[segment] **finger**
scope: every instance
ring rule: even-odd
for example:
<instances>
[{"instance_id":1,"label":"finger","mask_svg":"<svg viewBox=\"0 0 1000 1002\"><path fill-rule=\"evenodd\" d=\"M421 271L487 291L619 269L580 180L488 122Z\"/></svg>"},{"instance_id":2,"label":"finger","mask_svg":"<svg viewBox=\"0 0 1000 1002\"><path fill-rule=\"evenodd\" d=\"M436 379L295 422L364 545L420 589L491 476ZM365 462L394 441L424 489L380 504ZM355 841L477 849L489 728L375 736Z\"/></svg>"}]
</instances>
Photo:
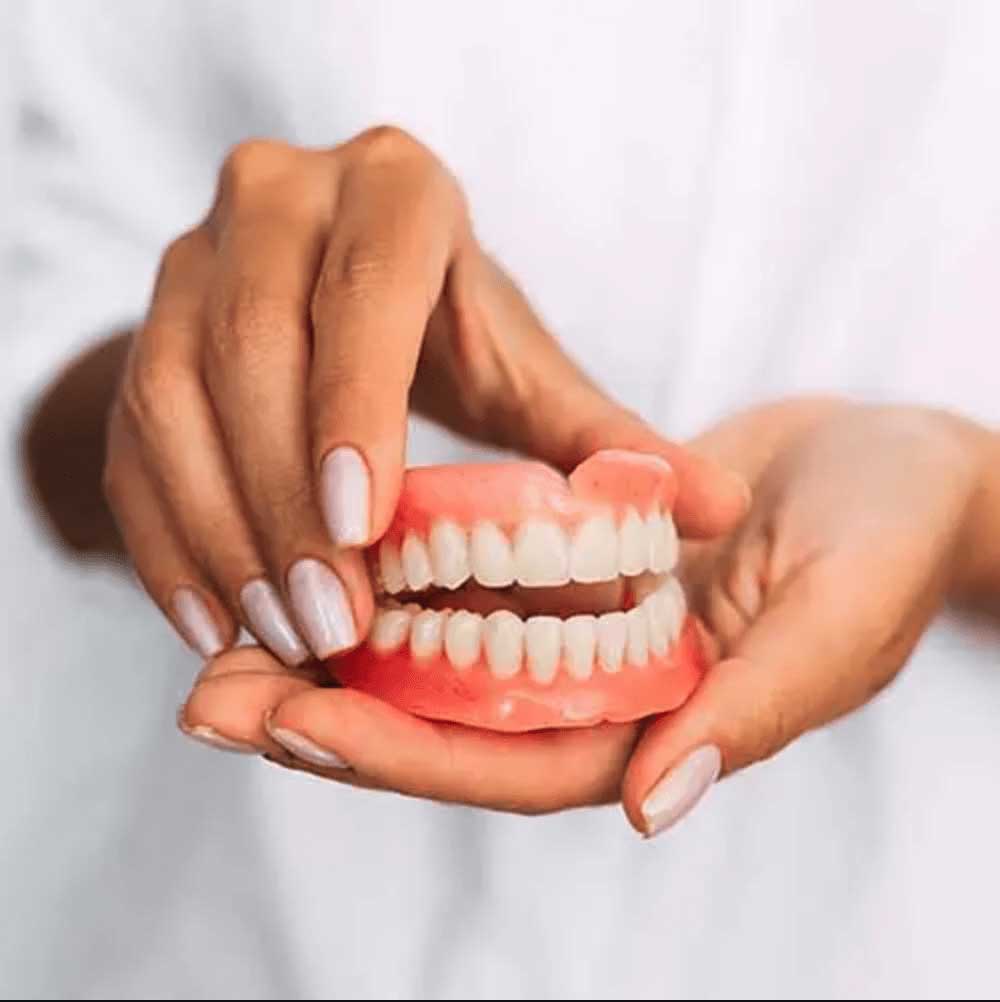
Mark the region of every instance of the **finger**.
<instances>
[{"instance_id":1,"label":"finger","mask_svg":"<svg viewBox=\"0 0 1000 1002\"><path fill-rule=\"evenodd\" d=\"M261 647L239 647L212 659L197 680L190 695L178 714L178 725L183 732L204 742L228 750L281 753L282 749L271 740L265 728L265 719L282 701L316 685L315 675L311 669L289 668Z\"/></svg>"},{"instance_id":2,"label":"finger","mask_svg":"<svg viewBox=\"0 0 1000 1002\"><path fill-rule=\"evenodd\" d=\"M224 603L236 617L289 663L300 663L309 655L287 614L256 543L223 443L217 419L201 377L202 311L206 285L210 278L214 258L207 236L200 230L175 244L165 258L147 321L138 337L122 389L123 410L139 441L145 462L191 555Z\"/></svg>"},{"instance_id":3,"label":"finger","mask_svg":"<svg viewBox=\"0 0 1000 1002\"><path fill-rule=\"evenodd\" d=\"M236 623L189 552L142 461L138 446L118 411L111 416L108 440L109 459L104 474L104 490L138 577L147 591L187 643L204 658L212 657L234 642L237 631Z\"/></svg>"},{"instance_id":4,"label":"finger","mask_svg":"<svg viewBox=\"0 0 1000 1002\"><path fill-rule=\"evenodd\" d=\"M391 131L373 143L364 137L349 153L339 190L337 220L320 271L311 306L314 343L309 395L313 464L329 532L340 547L359 547L379 537L388 525L396 506L404 464L408 397L429 315L441 291L453 247L462 235L464 212L453 182L417 143Z\"/></svg>"},{"instance_id":5,"label":"finger","mask_svg":"<svg viewBox=\"0 0 1000 1002\"><path fill-rule=\"evenodd\" d=\"M291 696L273 711L269 724L270 733L294 755L321 768L334 761L348 767L366 781L413 796L535 814L580 805L612 802L618 797L621 773L633 742L634 729L625 725L605 725L587 729L538 732L513 736L416 718L366 694L348 689L310 689Z\"/></svg>"},{"instance_id":6,"label":"finger","mask_svg":"<svg viewBox=\"0 0 1000 1002\"><path fill-rule=\"evenodd\" d=\"M653 834L670 826L694 805L718 777L769 757L798 736L860 705L891 678L926 625L923 615L917 616L891 637L877 639L844 585L844 573L809 567L783 586L778 596L747 631L726 660L713 667L687 704L648 726L630 762L623 783L623 806L632 825L643 834Z\"/></svg>"},{"instance_id":7,"label":"finger","mask_svg":"<svg viewBox=\"0 0 1000 1002\"><path fill-rule=\"evenodd\" d=\"M203 363L205 382L214 405L231 470L271 579L279 584L313 654L323 659L353 646L366 630L374 606L366 571L359 553L339 551L325 529L313 482L306 403L310 357L309 302L324 248L333 196L328 165L319 180L309 180L317 154L304 157L286 178L267 173L255 185L245 177L227 199L227 214L214 224L218 261L210 297Z\"/></svg>"}]
</instances>

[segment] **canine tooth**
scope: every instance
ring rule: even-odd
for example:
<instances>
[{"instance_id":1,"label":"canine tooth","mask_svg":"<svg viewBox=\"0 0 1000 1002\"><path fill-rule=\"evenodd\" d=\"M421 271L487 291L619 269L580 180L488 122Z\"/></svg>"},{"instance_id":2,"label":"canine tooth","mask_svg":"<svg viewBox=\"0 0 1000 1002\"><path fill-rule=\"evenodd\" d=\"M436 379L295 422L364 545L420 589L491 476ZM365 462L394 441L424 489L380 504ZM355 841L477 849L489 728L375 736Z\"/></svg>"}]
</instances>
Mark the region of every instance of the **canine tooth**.
<instances>
[{"instance_id":1,"label":"canine tooth","mask_svg":"<svg viewBox=\"0 0 1000 1002\"><path fill-rule=\"evenodd\" d=\"M456 669L462 670L471 666L479 659L481 647L484 621L482 616L465 610L457 610L448 619L444 632L444 649L448 659Z\"/></svg>"},{"instance_id":2,"label":"canine tooth","mask_svg":"<svg viewBox=\"0 0 1000 1002\"><path fill-rule=\"evenodd\" d=\"M646 616L641 606L629 610L625 615L627 626L626 661L630 665L637 667L645 666L648 662L649 634Z\"/></svg>"},{"instance_id":3,"label":"canine tooth","mask_svg":"<svg viewBox=\"0 0 1000 1002\"><path fill-rule=\"evenodd\" d=\"M427 588L433 582L433 573L427 548L420 536L408 533L404 539L402 547L402 564L407 586L410 590L417 591Z\"/></svg>"},{"instance_id":4,"label":"canine tooth","mask_svg":"<svg viewBox=\"0 0 1000 1002\"><path fill-rule=\"evenodd\" d=\"M656 591L641 603L641 607L646 617L648 632L649 649L656 656L663 656L667 652L670 642L671 610L666 606L670 603L663 591Z\"/></svg>"},{"instance_id":5,"label":"canine tooth","mask_svg":"<svg viewBox=\"0 0 1000 1002\"><path fill-rule=\"evenodd\" d=\"M405 590L407 584L398 548L388 540L383 540L379 547L379 572L383 586L388 593L393 594Z\"/></svg>"},{"instance_id":6,"label":"canine tooth","mask_svg":"<svg viewBox=\"0 0 1000 1002\"><path fill-rule=\"evenodd\" d=\"M581 583L590 583L610 580L618 576L618 535L612 518L608 515L589 518L580 525L574 534L570 549L570 564L569 573L572 580Z\"/></svg>"},{"instance_id":7,"label":"canine tooth","mask_svg":"<svg viewBox=\"0 0 1000 1002\"><path fill-rule=\"evenodd\" d=\"M440 520L432 525L429 537L429 552L435 584L448 589L455 589L465 582L470 574L468 544L465 531L455 523L449 520Z\"/></svg>"},{"instance_id":8,"label":"canine tooth","mask_svg":"<svg viewBox=\"0 0 1000 1002\"><path fill-rule=\"evenodd\" d=\"M515 577L515 567L512 546L507 536L494 523L481 522L474 526L471 533L469 553L472 573L476 581L484 586L492 588L502 588L513 584Z\"/></svg>"},{"instance_id":9,"label":"canine tooth","mask_svg":"<svg viewBox=\"0 0 1000 1002\"><path fill-rule=\"evenodd\" d=\"M590 678L594 667L594 657L596 645L597 617L592 615L577 615L566 620L563 632L566 665L569 673L574 679L583 680Z\"/></svg>"},{"instance_id":10,"label":"canine tooth","mask_svg":"<svg viewBox=\"0 0 1000 1002\"><path fill-rule=\"evenodd\" d=\"M613 612L600 615L597 620L597 651L599 661L604 671L610 673L615 673L621 670L627 639L627 621L625 612Z\"/></svg>"},{"instance_id":11,"label":"canine tooth","mask_svg":"<svg viewBox=\"0 0 1000 1002\"><path fill-rule=\"evenodd\" d=\"M513 677L520 670L523 658L524 646L525 623L520 617L507 610L498 610L486 616L483 637L487 660L490 671L497 678L505 679Z\"/></svg>"},{"instance_id":12,"label":"canine tooth","mask_svg":"<svg viewBox=\"0 0 1000 1002\"><path fill-rule=\"evenodd\" d=\"M558 618L550 616L536 616L528 619L525 628L525 645L528 670L533 679L544 684L552 683L558 667L562 644L562 622Z\"/></svg>"},{"instance_id":13,"label":"canine tooth","mask_svg":"<svg viewBox=\"0 0 1000 1002\"><path fill-rule=\"evenodd\" d=\"M663 519L657 508L647 515L645 523L647 542L647 567L655 573L662 573L666 568L661 564L663 531Z\"/></svg>"},{"instance_id":14,"label":"canine tooth","mask_svg":"<svg viewBox=\"0 0 1000 1002\"><path fill-rule=\"evenodd\" d=\"M649 539L649 569L659 574L672 570L677 562L678 541L677 536L677 529L669 513L662 515L654 509L646 518L646 533Z\"/></svg>"},{"instance_id":15,"label":"canine tooth","mask_svg":"<svg viewBox=\"0 0 1000 1002\"><path fill-rule=\"evenodd\" d=\"M415 615L411 623L410 636L410 648L412 656L417 659L429 659L439 656L443 648L443 643L446 615L441 612L429 609L422 611Z\"/></svg>"},{"instance_id":16,"label":"canine tooth","mask_svg":"<svg viewBox=\"0 0 1000 1002\"><path fill-rule=\"evenodd\" d=\"M569 582L569 548L565 534L561 528L554 523L536 520L528 520L521 524L517 532L513 550L516 580L520 584L526 586L561 586Z\"/></svg>"},{"instance_id":17,"label":"canine tooth","mask_svg":"<svg viewBox=\"0 0 1000 1002\"><path fill-rule=\"evenodd\" d=\"M388 654L400 648L406 641L412 617L410 613L404 609L382 609L376 615L373 622L370 639L371 646L379 653Z\"/></svg>"},{"instance_id":18,"label":"canine tooth","mask_svg":"<svg viewBox=\"0 0 1000 1002\"><path fill-rule=\"evenodd\" d=\"M619 567L621 574L628 576L637 575L646 569L650 550L645 523L634 506L629 506L619 529Z\"/></svg>"},{"instance_id":19,"label":"canine tooth","mask_svg":"<svg viewBox=\"0 0 1000 1002\"><path fill-rule=\"evenodd\" d=\"M686 596L680 583L677 578L671 577L662 588L660 593L663 597L663 602L668 614L670 642L675 643L679 637L687 614Z\"/></svg>"}]
</instances>

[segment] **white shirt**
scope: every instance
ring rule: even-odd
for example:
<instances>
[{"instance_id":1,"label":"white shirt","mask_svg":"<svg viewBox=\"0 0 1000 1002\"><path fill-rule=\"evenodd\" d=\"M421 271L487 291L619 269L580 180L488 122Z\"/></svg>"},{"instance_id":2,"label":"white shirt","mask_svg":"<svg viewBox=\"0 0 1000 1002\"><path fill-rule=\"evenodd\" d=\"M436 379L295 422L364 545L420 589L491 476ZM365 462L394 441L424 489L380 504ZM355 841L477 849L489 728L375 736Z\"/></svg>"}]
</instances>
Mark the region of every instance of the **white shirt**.
<instances>
[{"instance_id":1,"label":"white shirt","mask_svg":"<svg viewBox=\"0 0 1000 1002\"><path fill-rule=\"evenodd\" d=\"M204 212L225 149L249 134L329 145L383 120L407 127L436 150L464 182L482 240L521 282L570 351L613 392L670 434L683 437L746 402L813 390L946 405L997 423L1000 297L1000 5L984 3L626 3L150 2L12 3L0 19L14 69L5 135L14 179L2 194L5 314L0 322L0 424L8 431L0 501L0 694L7 710L0 738L0 993L9 998L841 998L994 996L1000 753L998 639L942 622L927 637L899 682L864 710L722 785L672 834L643 845L612 807L529 820L347 789L185 743L172 724L196 664L150 604L113 568L73 565L49 543L26 500L14 451L23 408L76 349L142 312L162 246ZM469 450L421 424L410 441L413 461L464 459Z\"/></svg>"}]
</instances>

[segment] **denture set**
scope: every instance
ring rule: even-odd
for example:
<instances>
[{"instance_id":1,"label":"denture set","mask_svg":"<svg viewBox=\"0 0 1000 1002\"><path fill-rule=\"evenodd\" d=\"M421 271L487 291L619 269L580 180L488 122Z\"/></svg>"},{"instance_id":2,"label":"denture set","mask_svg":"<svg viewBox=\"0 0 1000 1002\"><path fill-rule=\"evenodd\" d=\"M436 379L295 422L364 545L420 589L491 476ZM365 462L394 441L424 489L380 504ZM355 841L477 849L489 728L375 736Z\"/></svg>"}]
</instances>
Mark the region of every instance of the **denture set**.
<instances>
[{"instance_id":1,"label":"denture set","mask_svg":"<svg viewBox=\"0 0 1000 1002\"><path fill-rule=\"evenodd\" d=\"M687 615L683 591L673 572L679 546L671 514L677 487L672 469L660 457L606 450L585 461L567 478L542 463L516 463L416 468L406 474L396 514L385 536L369 552L379 606L366 645L329 665L340 682L374 694L414 714L499 730L518 731L633 719L679 706L696 686L704 667L695 627Z\"/></svg>"}]
</instances>

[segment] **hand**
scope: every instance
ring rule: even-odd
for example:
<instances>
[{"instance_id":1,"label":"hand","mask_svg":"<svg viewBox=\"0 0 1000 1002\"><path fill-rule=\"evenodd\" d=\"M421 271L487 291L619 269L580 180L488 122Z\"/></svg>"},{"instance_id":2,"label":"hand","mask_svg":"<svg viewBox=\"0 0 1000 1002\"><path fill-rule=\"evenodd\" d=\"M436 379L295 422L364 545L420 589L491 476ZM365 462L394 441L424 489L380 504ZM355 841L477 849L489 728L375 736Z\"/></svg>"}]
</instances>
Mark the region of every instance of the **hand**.
<instances>
[{"instance_id":1,"label":"hand","mask_svg":"<svg viewBox=\"0 0 1000 1002\"><path fill-rule=\"evenodd\" d=\"M569 469L600 446L616 446L660 453L673 463L684 486L676 514L682 532L708 536L730 527L745 511L746 486L740 479L660 438L647 425L602 394L566 357L508 278L477 246L459 184L426 148L399 130L380 127L331 150L307 150L262 140L237 146L221 170L216 200L204 222L175 242L165 254L146 322L134 336L110 423L105 489L124 541L150 594L193 646L208 657L232 644L240 623L291 666L351 648L369 629L373 601L360 548L383 533L394 511L403 470L408 402L459 432Z\"/></svg>"},{"instance_id":2,"label":"hand","mask_svg":"<svg viewBox=\"0 0 1000 1002\"><path fill-rule=\"evenodd\" d=\"M978 481L977 453L962 422L947 416L909 409L871 409L830 402L802 401L764 409L729 420L698 441L707 452L741 467L756 488L753 509L735 535L715 543L690 544L684 557L686 584L722 657L686 706L645 726L621 725L513 736L418 720L359 692L318 687L315 678L284 668L260 649L238 649L209 664L180 717L182 728L212 743L230 742L245 751L262 751L281 764L358 785L388 788L423 797L531 813L622 800L629 820L643 834L653 833L676 819L715 778L767 757L799 735L865 702L895 675L955 581L966 518Z\"/></svg>"}]
</instances>

